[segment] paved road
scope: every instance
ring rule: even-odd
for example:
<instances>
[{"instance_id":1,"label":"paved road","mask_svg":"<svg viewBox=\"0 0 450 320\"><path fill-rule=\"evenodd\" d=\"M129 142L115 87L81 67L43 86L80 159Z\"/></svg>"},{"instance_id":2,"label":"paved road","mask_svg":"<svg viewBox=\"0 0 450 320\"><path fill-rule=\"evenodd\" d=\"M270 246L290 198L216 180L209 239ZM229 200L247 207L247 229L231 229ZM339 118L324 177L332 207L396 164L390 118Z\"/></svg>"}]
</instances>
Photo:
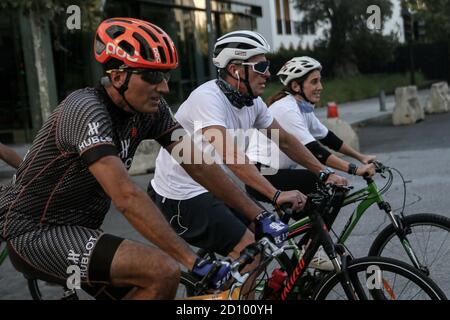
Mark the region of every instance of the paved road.
<instances>
[{"instance_id":1,"label":"paved road","mask_svg":"<svg viewBox=\"0 0 450 320\"><path fill-rule=\"evenodd\" d=\"M426 121L408 127L372 126L359 129L361 147L364 152L377 154L381 161L400 170L408 182L407 187L408 192L406 201L407 207L406 211L410 213L421 212L439 212L450 217L450 198L448 194L450 187L450 114L428 116ZM350 249L354 255L359 256L365 255L377 232L387 224L384 214L375 208L371 208L357 227L348 243ZM0 268L0 299L29 299L25 281L21 275L15 272L8 260ZM145 242L133 229L116 209L112 208L106 218L104 226L104 230L121 236ZM400 208L402 203L402 186L397 178L386 198L394 208ZM347 218L351 213L351 207L341 210L340 217L334 226L337 231L341 230ZM132 177L138 184L145 188L150 175ZM360 179L352 178L350 182L356 186L362 186ZM384 179L378 178L377 183L382 186Z\"/></svg>"}]
</instances>

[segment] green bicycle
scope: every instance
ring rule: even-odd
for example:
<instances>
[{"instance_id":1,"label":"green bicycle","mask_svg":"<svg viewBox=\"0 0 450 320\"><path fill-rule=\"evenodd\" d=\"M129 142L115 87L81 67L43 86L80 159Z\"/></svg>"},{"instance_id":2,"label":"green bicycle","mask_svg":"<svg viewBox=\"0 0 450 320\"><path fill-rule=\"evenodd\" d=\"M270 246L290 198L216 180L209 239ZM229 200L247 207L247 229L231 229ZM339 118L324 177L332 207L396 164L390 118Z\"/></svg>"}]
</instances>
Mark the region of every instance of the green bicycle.
<instances>
[{"instance_id":1,"label":"green bicycle","mask_svg":"<svg viewBox=\"0 0 450 320\"><path fill-rule=\"evenodd\" d=\"M383 199L383 194L392 186L394 168L390 168L375 160L376 172L382 175L388 174L388 180L384 187L379 190L376 184L372 178L364 178L367 184L365 188L345 196L341 208L354 203L360 202L350 217L341 233L337 238L337 243L345 244L354 229L368 208L375 204L386 213L391 223L379 233L369 249L368 256L384 256L409 263L432 279L443 290L446 295L450 294L450 285L448 280L448 273L450 262L450 218L442 215L426 213L404 215L405 199L403 203L403 208L400 213L394 213L389 203ZM294 265L301 257L302 253L301 249L305 244L307 237L303 237L296 243L296 237L311 228L311 222L308 216L289 225L289 243L298 245L291 259Z\"/></svg>"}]
</instances>

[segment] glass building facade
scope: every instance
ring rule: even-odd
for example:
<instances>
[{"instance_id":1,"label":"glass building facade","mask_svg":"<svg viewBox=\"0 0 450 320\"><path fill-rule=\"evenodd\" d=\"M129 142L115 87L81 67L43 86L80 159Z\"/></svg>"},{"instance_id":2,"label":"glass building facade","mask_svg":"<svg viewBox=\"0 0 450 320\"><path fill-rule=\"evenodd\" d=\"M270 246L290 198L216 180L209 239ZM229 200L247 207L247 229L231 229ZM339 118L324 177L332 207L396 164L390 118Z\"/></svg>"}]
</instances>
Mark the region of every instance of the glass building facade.
<instances>
[{"instance_id":1,"label":"glass building facade","mask_svg":"<svg viewBox=\"0 0 450 320\"><path fill-rule=\"evenodd\" d=\"M208 36L214 35L218 37L230 31L241 29L256 29L256 16L261 15L261 8L232 1L211 1L211 12L212 32L208 32L207 23L207 5L206 0L144 0L124 3L123 1L114 0L107 1L104 11L108 17L121 16L125 15L135 17L149 21L161 27L170 35L176 46L179 58L179 67L172 73L170 88L172 93L167 98L172 105L177 105L185 99L194 88L208 80L215 77L215 70L210 66L211 60L208 50Z\"/></svg>"},{"instance_id":2,"label":"glass building facade","mask_svg":"<svg viewBox=\"0 0 450 320\"><path fill-rule=\"evenodd\" d=\"M107 0L102 2L101 19L112 17L133 17L147 20L161 27L171 36L178 50L179 67L173 71L169 85L171 92L166 98L175 109L197 86L215 77L215 73L208 48L208 40L213 41L222 34L239 29L256 29L256 17L262 15L261 8L234 1L219 0ZM38 82L35 72L34 59L30 30L24 27L23 19L19 19L19 13L15 15L3 12L0 16L0 69L2 76L0 80L2 91L0 98L0 143L20 143L31 142L35 134L42 124L36 87ZM48 71L50 96L54 97L51 101L52 109L72 91L83 87L96 85L100 78L102 70L91 54L95 27L69 31L65 26L67 16L63 13L48 22L47 34L48 46L39 50L45 50L44 55L51 66ZM207 20L207 1L210 5L212 30L208 31Z\"/></svg>"}]
</instances>

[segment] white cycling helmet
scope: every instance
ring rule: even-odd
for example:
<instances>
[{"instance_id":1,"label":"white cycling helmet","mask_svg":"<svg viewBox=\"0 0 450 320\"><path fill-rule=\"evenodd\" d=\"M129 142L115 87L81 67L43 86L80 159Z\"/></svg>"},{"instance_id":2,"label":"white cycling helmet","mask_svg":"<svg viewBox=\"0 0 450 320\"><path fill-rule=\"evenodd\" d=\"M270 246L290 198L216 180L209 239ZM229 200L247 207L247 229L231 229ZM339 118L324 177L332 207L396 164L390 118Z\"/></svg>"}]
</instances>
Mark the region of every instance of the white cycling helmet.
<instances>
[{"instance_id":1,"label":"white cycling helmet","mask_svg":"<svg viewBox=\"0 0 450 320\"><path fill-rule=\"evenodd\" d=\"M264 37L259 33L247 30L241 30L228 33L219 38L216 42L214 48L214 56L212 60L214 65L218 68L225 68L231 60L246 60L258 54L267 54L270 50L270 46Z\"/></svg>"},{"instance_id":2,"label":"white cycling helmet","mask_svg":"<svg viewBox=\"0 0 450 320\"><path fill-rule=\"evenodd\" d=\"M298 57L293 58L284 64L283 66L277 74L280 80L283 85L287 86L290 81L301 77L309 72L313 70L321 70L322 68L321 64L316 60L310 57L304 56Z\"/></svg>"}]
</instances>

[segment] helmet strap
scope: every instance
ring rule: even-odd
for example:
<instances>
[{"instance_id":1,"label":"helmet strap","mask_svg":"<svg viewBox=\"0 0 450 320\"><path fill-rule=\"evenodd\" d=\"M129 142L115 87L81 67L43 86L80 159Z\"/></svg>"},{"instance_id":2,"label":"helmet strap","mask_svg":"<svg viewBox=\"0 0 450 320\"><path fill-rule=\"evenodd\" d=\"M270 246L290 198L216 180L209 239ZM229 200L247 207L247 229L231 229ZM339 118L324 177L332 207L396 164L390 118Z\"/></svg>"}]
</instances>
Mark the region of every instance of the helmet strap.
<instances>
[{"instance_id":1,"label":"helmet strap","mask_svg":"<svg viewBox=\"0 0 450 320\"><path fill-rule=\"evenodd\" d=\"M131 77L131 73L125 71L126 73L126 78L124 83L118 88L117 88L114 86L113 86L118 92L122 97L125 102L130 108L134 113L138 112L135 107L131 106L133 105L129 103L125 96L125 93L128 89L128 85Z\"/></svg>"},{"instance_id":2,"label":"helmet strap","mask_svg":"<svg viewBox=\"0 0 450 320\"><path fill-rule=\"evenodd\" d=\"M245 73L245 79L243 79L243 83L244 83L247 89L248 93L249 96L253 98L251 99L255 99L257 98L254 94L252 89L248 80L249 78L249 67L248 65L244 65Z\"/></svg>"},{"instance_id":3,"label":"helmet strap","mask_svg":"<svg viewBox=\"0 0 450 320\"><path fill-rule=\"evenodd\" d=\"M303 87L303 83L298 83L300 87L300 92L295 94L302 96L301 97L305 100L305 101L311 104L313 104L306 96L304 93Z\"/></svg>"}]
</instances>

